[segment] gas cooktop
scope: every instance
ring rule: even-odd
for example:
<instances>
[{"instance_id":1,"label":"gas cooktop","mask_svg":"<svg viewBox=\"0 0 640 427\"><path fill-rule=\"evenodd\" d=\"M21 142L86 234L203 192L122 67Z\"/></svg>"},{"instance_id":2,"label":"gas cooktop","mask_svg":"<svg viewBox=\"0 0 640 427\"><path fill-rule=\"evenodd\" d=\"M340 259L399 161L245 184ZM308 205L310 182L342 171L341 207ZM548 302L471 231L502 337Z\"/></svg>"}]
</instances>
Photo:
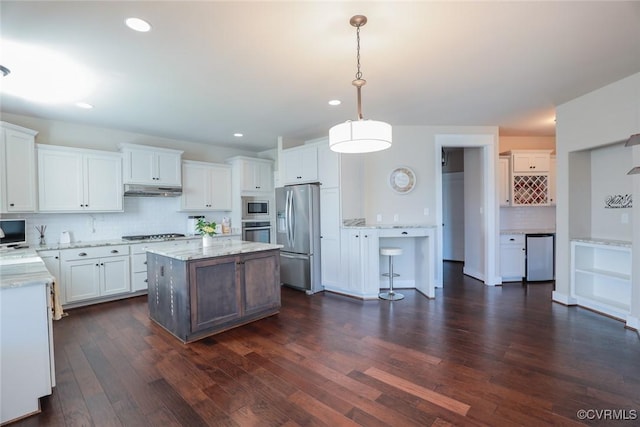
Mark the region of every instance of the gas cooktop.
<instances>
[{"instance_id":1,"label":"gas cooktop","mask_svg":"<svg viewBox=\"0 0 640 427\"><path fill-rule=\"evenodd\" d=\"M174 233L166 233L162 234L142 235L122 236L122 240L127 240L131 241L138 240L166 240L185 236L184 234Z\"/></svg>"}]
</instances>

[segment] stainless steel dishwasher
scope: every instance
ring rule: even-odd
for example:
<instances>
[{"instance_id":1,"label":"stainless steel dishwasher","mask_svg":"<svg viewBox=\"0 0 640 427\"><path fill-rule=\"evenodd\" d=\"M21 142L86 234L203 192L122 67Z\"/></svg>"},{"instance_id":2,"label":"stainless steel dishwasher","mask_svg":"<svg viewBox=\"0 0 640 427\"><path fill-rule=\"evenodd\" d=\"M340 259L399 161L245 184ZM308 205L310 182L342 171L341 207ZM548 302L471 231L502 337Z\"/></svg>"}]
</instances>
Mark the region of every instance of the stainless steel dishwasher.
<instances>
[{"instance_id":1,"label":"stainless steel dishwasher","mask_svg":"<svg viewBox=\"0 0 640 427\"><path fill-rule=\"evenodd\" d=\"M554 281L555 242L555 233L542 233L540 234L526 234L525 250L526 256L526 260L525 264L526 274L525 281Z\"/></svg>"}]
</instances>

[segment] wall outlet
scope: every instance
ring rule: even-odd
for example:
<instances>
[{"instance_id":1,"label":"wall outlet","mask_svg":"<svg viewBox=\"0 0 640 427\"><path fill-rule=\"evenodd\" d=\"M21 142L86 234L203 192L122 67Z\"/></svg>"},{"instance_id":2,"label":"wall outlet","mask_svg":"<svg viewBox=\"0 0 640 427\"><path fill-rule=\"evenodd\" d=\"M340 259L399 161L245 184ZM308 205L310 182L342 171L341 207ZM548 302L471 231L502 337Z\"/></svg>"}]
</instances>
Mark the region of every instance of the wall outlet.
<instances>
[{"instance_id":1,"label":"wall outlet","mask_svg":"<svg viewBox=\"0 0 640 427\"><path fill-rule=\"evenodd\" d=\"M621 224L628 224L629 222L629 214L627 213L622 213L620 218Z\"/></svg>"},{"instance_id":2,"label":"wall outlet","mask_svg":"<svg viewBox=\"0 0 640 427\"><path fill-rule=\"evenodd\" d=\"M376 217L376 221L378 222L382 222L382 216L381 214L377 214Z\"/></svg>"},{"instance_id":3,"label":"wall outlet","mask_svg":"<svg viewBox=\"0 0 640 427\"><path fill-rule=\"evenodd\" d=\"M394 214L393 219L394 222L398 222L399 220L399 216L398 214Z\"/></svg>"}]
</instances>

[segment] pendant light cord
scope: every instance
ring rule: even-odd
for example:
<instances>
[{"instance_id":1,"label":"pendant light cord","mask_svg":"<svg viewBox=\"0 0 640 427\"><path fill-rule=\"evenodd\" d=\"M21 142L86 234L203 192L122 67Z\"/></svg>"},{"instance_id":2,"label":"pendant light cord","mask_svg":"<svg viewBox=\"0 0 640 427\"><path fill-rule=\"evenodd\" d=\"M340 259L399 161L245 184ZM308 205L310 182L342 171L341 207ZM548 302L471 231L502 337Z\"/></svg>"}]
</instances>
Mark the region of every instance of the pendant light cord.
<instances>
[{"instance_id":1,"label":"pendant light cord","mask_svg":"<svg viewBox=\"0 0 640 427\"><path fill-rule=\"evenodd\" d=\"M356 80L360 80L362 77L362 73L360 69L361 66L360 61L360 25L359 27L358 25L356 34L357 36L357 71L355 75Z\"/></svg>"},{"instance_id":2,"label":"pendant light cord","mask_svg":"<svg viewBox=\"0 0 640 427\"><path fill-rule=\"evenodd\" d=\"M360 60L360 29L361 25L358 24L356 33L357 39L357 71L355 75L355 79L352 83L357 89L357 112L358 120L363 120L362 105L361 88L366 82L362 77L361 67Z\"/></svg>"}]
</instances>

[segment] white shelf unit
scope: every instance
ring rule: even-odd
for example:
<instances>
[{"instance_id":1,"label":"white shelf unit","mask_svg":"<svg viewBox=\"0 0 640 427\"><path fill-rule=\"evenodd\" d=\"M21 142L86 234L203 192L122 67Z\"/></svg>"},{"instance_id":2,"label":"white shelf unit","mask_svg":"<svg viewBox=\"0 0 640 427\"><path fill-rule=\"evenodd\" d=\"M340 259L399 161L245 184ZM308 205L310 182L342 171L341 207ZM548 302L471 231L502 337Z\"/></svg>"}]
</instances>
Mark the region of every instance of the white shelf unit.
<instances>
[{"instance_id":1,"label":"white shelf unit","mask_svg":"<svg viewBox=\"0 0 640 427\"><path fill-rule=\"evenodd\" d=\"M579 305L624 321L630 313L631 291L631 245L625 242L588 240L572 240L571 245L571 293Z\"/></svg>"}]
</instances>

